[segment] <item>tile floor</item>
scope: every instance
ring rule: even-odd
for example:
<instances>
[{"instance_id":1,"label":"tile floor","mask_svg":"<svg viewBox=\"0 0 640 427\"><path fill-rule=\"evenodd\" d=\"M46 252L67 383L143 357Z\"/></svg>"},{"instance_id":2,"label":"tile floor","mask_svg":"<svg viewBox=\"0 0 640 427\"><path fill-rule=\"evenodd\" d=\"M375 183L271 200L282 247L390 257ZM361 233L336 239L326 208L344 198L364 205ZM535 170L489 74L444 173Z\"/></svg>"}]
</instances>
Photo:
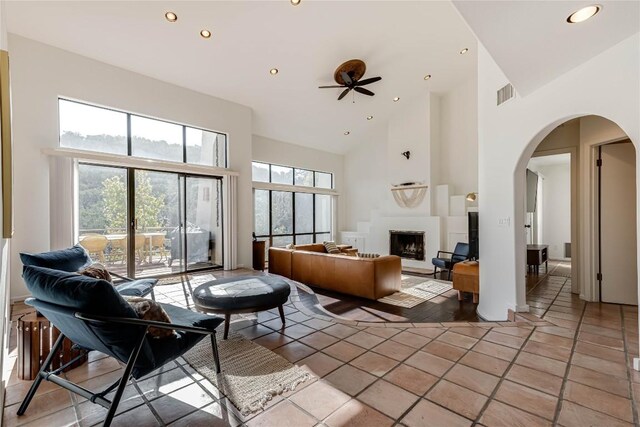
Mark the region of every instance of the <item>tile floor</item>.
<instances>
[{"instance_id":1,"label":"tile floor","mask_svg":"<svg viewBox=\"0 0 640 427\"><path fill-rule=\"evenodd\" d=\"M530 293L529 302L543 320L531 314L515 315L515 322L420 324L366 323L335 321L305 309L295 295L286 307L287 325L282 330L276 312L266 312L236 321L232 327L247 337L301 366L306 366L317 377L288 395L274 399L264 412L243 418L222 394L181 360L129 385L113 425L230 426L407 426L541 426L545 425L578 426L609 426L638 425L638 402L640 398L640 374L629 367L633 358L638 355L638 315L636 307L605 304L584 303L570 293L570 279L550 276ZM24 417L16 417L16 410L30 383L17 380L14 366L4 373L8 378L5 401L3 425L57 426L72 425L90 426L101 423L105 410L49 383L43 385ZM90 362L66 374L86 387L95 388L111 383L122 369L113 359L92 352ZM179 284L162 286L157 293L157 300L189 306L188 288ZM29 308L16 304L14 318Z\"/></svg>"}]
</instances>

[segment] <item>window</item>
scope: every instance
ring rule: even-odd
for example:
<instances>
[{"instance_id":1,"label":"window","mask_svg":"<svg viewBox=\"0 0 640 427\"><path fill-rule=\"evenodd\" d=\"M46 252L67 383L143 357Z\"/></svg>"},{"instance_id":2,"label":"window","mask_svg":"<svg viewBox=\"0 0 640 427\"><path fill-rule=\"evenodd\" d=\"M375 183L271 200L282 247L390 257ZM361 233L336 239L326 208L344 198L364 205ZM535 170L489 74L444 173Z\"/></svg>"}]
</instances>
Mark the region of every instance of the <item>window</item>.
<instances>
[{"instance_id":1,"label":"window","mask_svg":"<svg viewBox=\"0 0 640 427\"><path fill-rule=\"evenodd\" d=\"M257 162L252 162L253 181L282 185L312 187L304 192L288 191L279 189L258 188L254 189L254 231L258 240L266 241L266 246L281 247L291 243L298 245L330 240L332 235L332 228L333 196L311 188L323 188L331 189L333 185L333 177L331 173L327 173Z\"/></svg>"},{"instance_id":2,"label":"window","mask_svg":"<svg viewBox=\"0 0 640 427\"><path fill-rule=\"evenodd\" d=\"M327 189L333 189L333 174L329 173L289 167L259 162L252 162L252 180L256 182L265 182L270 183L311 187Z\"/></svg>"},{"instance_id":3,"label":"window","mask_svg":"<svg viewBox=\"0 0 640 427\"><path fill-rule=\"evenodd\" d=\"M63 99L59 100L60 146L70 148L167 161L227 168L227 138L224 134L173 123Z\"/></svg>"}]
</instances>

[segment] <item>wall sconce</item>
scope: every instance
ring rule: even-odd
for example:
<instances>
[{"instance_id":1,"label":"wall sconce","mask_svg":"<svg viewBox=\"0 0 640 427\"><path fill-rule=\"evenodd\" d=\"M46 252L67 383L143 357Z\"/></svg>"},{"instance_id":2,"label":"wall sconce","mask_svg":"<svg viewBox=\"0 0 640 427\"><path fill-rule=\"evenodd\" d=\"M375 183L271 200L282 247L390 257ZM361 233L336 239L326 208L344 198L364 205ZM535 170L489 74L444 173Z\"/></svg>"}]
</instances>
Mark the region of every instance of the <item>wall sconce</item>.
<instances>
[{"instance_id":1,"label":"wall sconce","mask_svg":"<svg viewBox=\"0 0 640 427\"><path fill-rule=\"evenodd\" d=\"M410 159L410 155L411 155L410 151L406 151L401 153L404 157L406 157L407 160Z\"/></svg>"},{"instance_id":2,"label":"wall sconce","mask_svg":"<svg viewBox=\"0 0 640 427\"><path fill-rule=\"evenodd\" d=\"M478 195L479 194L475 192L471 192L466 195L466 200L471 202L475 202L477 199Z\"/></svg>"}]
</instances>

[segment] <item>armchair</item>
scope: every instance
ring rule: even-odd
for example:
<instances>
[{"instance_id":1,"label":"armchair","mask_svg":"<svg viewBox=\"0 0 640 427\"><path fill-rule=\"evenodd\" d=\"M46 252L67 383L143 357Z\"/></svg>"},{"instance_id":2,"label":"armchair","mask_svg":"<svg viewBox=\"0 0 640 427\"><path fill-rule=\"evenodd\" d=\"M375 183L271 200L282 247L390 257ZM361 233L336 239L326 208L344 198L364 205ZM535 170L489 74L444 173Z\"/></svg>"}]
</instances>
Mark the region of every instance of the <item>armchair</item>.
<instances>
[{"instance_id":1,"label":"armchair","mask_svg":"<svg viewBox=\"0 0 640 427\"><path fill-rule=\"evenodd\" d=\"M450 280L453 267L456 263L467 260L469 256L469 243L458 242L453 252L443 251L437 251L437 257L431 259L434 266L434 277L436 276L438 267L439 269L448 271L448 280ZM449 256L442 256L445 254Z\"/></svg>"},{"instance_id":2,"label":"armchair","mask_svg":"<svg viewBox=\"0 0 640 427\"><path fill-rule=\"evenodd\" d=\"M78 244L70 248L34 254L28 253L20 253L20 257L24 266L34 266L67 272L76 272L90 265L92 261L86 249L82 245ZM142 297L151 294L151 298L155 300L154 287L159 280L151 278L134 280L124 276L119 275L110 271L111 275L121 280L123 283L116 283L114 286L121 295Z\"/></svg>"},{"instance_id":3,"label":"armchair","mask_svg":"<svg viewBox=\"0 0 640 427\"><path fill-rule=\"evenodd\" d=\"M43 380L49 381L108 409L103 425L110 425L128 381L132 378L138 379L182 355L205 337L210 336L216 371L221 372L214 329L223 322L222 318L198 313L168 304L161 304L174 323L166 323L139 319L134 311L109 282L62 271L33 266L25 266L22 277L33 296L25 301L47 317L61 333L43 364L37 376L18 410L18 415L23 415ZM60 372L73 362L54 370L49 369L65 337L87 350L96 350L113 357L126 366L121 377L101 392L93 392L59 376ZM146 333L149 327L172 329L177 333L170 337L157 339L149 337ZM116 390L111 400L106 396Z\"/></svg>"}]
</instances>

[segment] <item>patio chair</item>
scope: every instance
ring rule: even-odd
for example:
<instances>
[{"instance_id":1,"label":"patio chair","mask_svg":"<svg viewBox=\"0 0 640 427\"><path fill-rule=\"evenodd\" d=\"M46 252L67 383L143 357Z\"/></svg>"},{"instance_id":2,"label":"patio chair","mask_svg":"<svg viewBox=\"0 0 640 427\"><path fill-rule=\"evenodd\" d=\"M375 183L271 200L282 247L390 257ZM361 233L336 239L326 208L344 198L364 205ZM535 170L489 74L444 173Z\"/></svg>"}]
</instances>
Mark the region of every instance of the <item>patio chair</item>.
<instances>
[{"instance_id":1,"label":"patio chair","mask_svg":"<svg viewBox=\"0 0 640 427\"><path fill-rule=\"evenodd\" d=\"M173 322L169 323L139 319L135 312L109 282L64 271L26 265L23 272L24 280L33 297L25 301L41 313L61 332L18 410L17 415L24 414L43 380L51 381L57 385L104 407L108 410L103 426L110 425L127 384L131 378L139 379L182 355L208 335L211 340L212 350L216 371L220 374L220 369L215 330L224 320L220 317L207 315L167 304L161 304ZM85 350L96 350L114 358L125 366L122 376L111 385L99 392L91 391L58 375L75 360L55 370L49 370L52 361L58 352L65 336ZM172 329L177 333L167 338L150 338L146 332L150 327ZM108 399L107 395L115 390L114 396Z\"/></svg>"},{"instance_id":2,"label":"patio chair","mask_svg":"<svg viewBox=\"0 0 640 427\"><path fill-rule=\"evenodd\" d=\"M92 259L82 245L78 244L70 248L34 254L28 253L20 253L20 257L24 266L35 266L68 272L76 272L92 264ZM151 294L151 298L155 300L154 287L158 281L157 279L149 278L134 280L110 271L111 275L121 280L123 283L116 283L114 286L121 295L142 297Z\"/></svg>"},{"instance_id":3,"label":"patio chair","mask_svg":"<svg viewBox=\"0 0 640 427\"><path fill-rule=\"evenodd\" d=\"M105 250L109 242L106 236L100 234L93 233L80 236L80 243L87 251L91 255L96 256L99 261L104 264L105 262Z\"/></svg>"}]
</instances>

